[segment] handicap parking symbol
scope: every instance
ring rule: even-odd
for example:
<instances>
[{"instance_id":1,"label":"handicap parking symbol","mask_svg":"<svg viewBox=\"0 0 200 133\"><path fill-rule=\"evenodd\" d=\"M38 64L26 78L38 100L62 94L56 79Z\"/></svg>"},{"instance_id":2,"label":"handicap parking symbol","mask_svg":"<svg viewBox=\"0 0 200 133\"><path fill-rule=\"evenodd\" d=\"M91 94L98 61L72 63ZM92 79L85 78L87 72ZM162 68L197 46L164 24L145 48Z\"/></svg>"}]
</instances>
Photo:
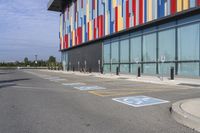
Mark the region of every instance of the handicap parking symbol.
<instances>
[{"instance_id":1,"label":"handicap parking symbol","mask_svg":"<svg viewBox=\"0 0 200 133\"><path fill-rule=\"evenodd\" d=\"M114 102L115 101L125 104L136 107L148 106L153 105L165 103L170 102L165 100L164 100L151 97L143 96L132 96L134 97L129 97L113 98Z\"/></svg>"}]
</instances>

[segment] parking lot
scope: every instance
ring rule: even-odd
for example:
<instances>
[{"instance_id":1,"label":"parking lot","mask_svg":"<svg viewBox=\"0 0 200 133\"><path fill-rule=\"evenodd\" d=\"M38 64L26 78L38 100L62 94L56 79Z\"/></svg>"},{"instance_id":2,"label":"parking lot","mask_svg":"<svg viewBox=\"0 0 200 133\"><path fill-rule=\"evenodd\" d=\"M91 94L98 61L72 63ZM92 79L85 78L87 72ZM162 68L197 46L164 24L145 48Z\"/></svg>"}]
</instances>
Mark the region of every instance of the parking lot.
<instances>
[{"instance_id":1,"label":"parking lot","mask_svg":"<svg viewBox=\"0 0 200 133\"><path fill-rule=\"evenodd\" d=\"M36 133L46 132L53 133L58 132L95 133L93 132L102 133L148 133L183 133L193 133L194 131L177 123L171 116L170 111L171 104L177 101L184 99L199 97L200 93L200 88L196 87L166 85L129 81L122 79L97 78L92 75L78 75L71 73L67 73L33 70L12 70L2 71L1 69L0 80L0 111L1 115L0 126L0 132L9 133L19 133L27 131Z\"/></svg>"}]
</instances>

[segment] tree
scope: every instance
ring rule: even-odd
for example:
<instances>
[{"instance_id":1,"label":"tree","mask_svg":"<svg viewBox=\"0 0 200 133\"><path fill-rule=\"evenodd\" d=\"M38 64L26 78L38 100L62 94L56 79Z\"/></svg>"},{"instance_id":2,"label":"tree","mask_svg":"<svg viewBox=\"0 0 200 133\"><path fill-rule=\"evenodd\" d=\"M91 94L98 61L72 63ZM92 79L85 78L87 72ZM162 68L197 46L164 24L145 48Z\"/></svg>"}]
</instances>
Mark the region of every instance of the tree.
<instances>
[{"instance_id":1,"label":"tree","mask_svg":"<svg viewBox=\"0 0 200 133\"><path fill-rule=\"evenodd\" d=\"M25 66L29 65L29 61L27 57L26 58L25 56L24 61Z\"/></svg>"},{"instance_id":2,"label":"tree","mask_svg":"<svg viewBox=\"0 0 200 133\"><path fill-rule=\"evenodd\" d=\"M56 58L54 56L50 56L48 60L48 62L49 66L56 66Z\"/></svg>"},{"instance_id":3,"label":"tree","mask_svg":"<svg viewBox=\"0 0 200 133\"><path fill-rule=\"evenodd\" d=\"M48 60L48 62L52 63L56 63L56 58L54 56L50 56Z\"/></svg>"}]
</instances>

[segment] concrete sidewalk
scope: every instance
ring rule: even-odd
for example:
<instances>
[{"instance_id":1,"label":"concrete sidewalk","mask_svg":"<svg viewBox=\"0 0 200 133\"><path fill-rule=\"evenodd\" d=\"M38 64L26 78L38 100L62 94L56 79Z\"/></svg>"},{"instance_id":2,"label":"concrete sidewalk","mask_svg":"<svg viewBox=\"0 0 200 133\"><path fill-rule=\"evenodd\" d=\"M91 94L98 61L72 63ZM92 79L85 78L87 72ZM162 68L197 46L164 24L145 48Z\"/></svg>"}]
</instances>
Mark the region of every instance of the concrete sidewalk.
<instances>
[{"instance_id":1,"label":"concrete sidewalk","mask_svg":"<svg viewBox=\"0 0 200 133\"><path fill-rule=\"evenodd\" d=\"M118 75L112 74L108 73L110 74L91 73L85 73L68 71L64 71L46 70L42 70L40 71L45 71L58 73L69 74L73 74L83 76L92 76L101 78L118 79L122 79L132 81L142 82L149 83L159 84L174 85L192 87L199 87L200 89L200 79L196 78L183 78L175 77L175 80L170 80L169 77L159 77L159 75L155 76L142 76L138 78L136 75L130 75L126 74L128 75L122 74Z\"/></svg>"},{"instance_id":2,"label":"concrete sidewalk","mask_svg":"<svg viewBox=\"0 0 200 133\"><path fill-rule=\"evenodd\" d=\"M193 99L185 100L177 102L172 105L172 115L176 121L182 124L195 130L200 132L200 98L196 99Z\"/></svg>"}]
</instances>

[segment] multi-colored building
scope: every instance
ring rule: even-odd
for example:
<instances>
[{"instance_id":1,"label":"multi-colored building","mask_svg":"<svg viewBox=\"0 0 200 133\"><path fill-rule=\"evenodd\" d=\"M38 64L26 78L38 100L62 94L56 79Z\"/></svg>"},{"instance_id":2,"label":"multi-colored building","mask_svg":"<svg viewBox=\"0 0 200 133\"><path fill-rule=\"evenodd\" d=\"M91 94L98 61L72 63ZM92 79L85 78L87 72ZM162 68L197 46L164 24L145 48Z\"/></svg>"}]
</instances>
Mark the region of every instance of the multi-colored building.
<instances>
[{"instance_id":1,"label":"multi-colored building","mask_svg":"<svg viewBox=\"0 0 200 133\"><path fill-rule=\"evenodd\" d=\"M50 0L48 7L49 10L60 12L60 31L59 35L60 39L60 50L62 54L62 61L65 69L72 69L79 70L83 68L86 69L92 69L92 71L99 71L101 67L103 67L104 72L115 72L118 66L120 73L128 73L137 74L137 68L140 67L143 74L150 75L161 74L159 73L169 74L171 67L174 67L176 75L185 76L200 76L200 0Z\"/></svg>"}]
</instances>

